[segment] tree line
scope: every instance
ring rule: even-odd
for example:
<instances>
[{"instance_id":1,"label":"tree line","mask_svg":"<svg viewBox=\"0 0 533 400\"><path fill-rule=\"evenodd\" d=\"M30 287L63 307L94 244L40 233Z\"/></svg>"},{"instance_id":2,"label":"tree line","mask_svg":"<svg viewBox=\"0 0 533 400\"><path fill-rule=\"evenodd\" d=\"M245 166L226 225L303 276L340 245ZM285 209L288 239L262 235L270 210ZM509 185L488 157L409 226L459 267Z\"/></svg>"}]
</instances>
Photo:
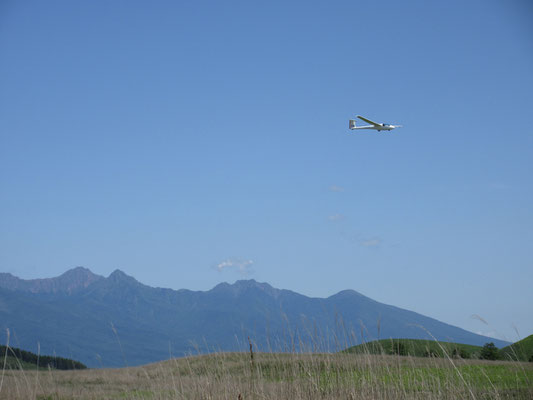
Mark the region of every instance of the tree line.
<instances>
[{"instance_id":1,"label":"tree line","mask_svg":"<svg viewBox=\"0 0 533 400\"><path fill-rule=\"evenodd\" d=\"M474 358L485 360L502 360L506 359L502 353L498 349L493 342L485 343L485 345L477 352L470 352L463 348L453 348L451 352L447 353L454 358L461 358L465 359ZM408 346L401 340L391 340L387 353L389 354L405 356L409 354ZM413 355L421 355L424 357L444 357L443 349L438 350L428 348L421 354L410 354ZM533 354L529 358L529 362L533 362ZM449 349L445 350L449 352Z\"/></svg>"},{"instance_id":2,"label":"tree line","mask_svg":"<svg viewBox=\"0 0 533 400\"><path fill-rule=\"evenodd\" d=\"M84 369L88 368L83 363L70 359L56 356L38 355L34 353L16 348L8 347L0 344L0 362L2 362L6 356L6 352L8 357L14 357L21 361L36 365L37 367L63 370Z\"/></svg>"}]
</instances>

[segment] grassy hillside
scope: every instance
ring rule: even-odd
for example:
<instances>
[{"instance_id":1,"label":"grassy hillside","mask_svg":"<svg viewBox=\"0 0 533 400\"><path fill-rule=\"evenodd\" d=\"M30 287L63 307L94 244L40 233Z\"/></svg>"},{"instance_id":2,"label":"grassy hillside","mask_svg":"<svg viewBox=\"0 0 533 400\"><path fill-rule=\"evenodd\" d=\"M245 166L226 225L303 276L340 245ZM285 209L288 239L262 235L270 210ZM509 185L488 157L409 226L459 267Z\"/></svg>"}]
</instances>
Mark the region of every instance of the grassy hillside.
<instances>
[{"instance_id":1,"label":"grassy hillside","mask_svg":"<svg viewBox=\"0 0 533 400\"><path fill-rule=\"evenodd\" d=\"M181 358L138 367L115 369L94 369L71 371L5 371L3 386L0 390L0 397L12 400L33 398L42 399L142 399L274 399L278 400L351 399L422 399L426 400L449 399L533 399L533 363L455 359L409 357L363 354L345 354L216 353L209 355Z\"/></svg>"},{"instance_id":2,"label":"grassy hillside","mask_svg":"<svg viewBox=\"0 0 533 400\"><path fill-rule=\"evenodd\" d=\"M478 358L482 348L483 347L456 343L438 342L431 340L405 339L382 339L384 340L375 341L351 347L345 350L346 353L369 354L408 355L418 357L445 357L447 355L455 358L459 357L465 359Z\"/></svg>"},{"instance_id":3,"label":"grassy hillside","mask_svg":"<svg viewBox=\"0 0 533 400\"><path fill-rule=\"evenodd\" d=\"M83 364L77 361L61 357L34 354L34 353L16 348L8 347L0 345L0 360L2 367L5 361L5 369L22 369L24 370L42 368L47 368L64 370L79 369L86 369L87 367Z\"/></svg>"},{"instance_id":4,"label":"grassy hillside","mask_svg":"<svg viewBox=\"0 0 533 400\"><path fill-rule=\"evenodd\" d=\"M503 359L511 360L528 361L533 361L533 335L531 335L519 341L501 349L500 352Z\"/></svg>"}]
</instances>

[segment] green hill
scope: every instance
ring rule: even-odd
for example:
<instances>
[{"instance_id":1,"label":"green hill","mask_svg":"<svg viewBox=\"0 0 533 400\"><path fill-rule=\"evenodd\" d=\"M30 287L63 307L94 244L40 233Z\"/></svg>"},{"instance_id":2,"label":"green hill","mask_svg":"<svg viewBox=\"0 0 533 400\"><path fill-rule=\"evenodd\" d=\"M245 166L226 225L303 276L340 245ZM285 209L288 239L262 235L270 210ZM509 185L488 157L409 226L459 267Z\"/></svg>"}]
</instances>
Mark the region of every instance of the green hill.
<instances>
[{"instance_id":1,"label":"green hill","mask_svg":"<svg viewBox=\"0 0 533 400\"><path fill-rule=\"evenodd\" d=\"M531 335L521 340L501 349L500 352L503 359L511 360L528 361L533 362L533 335Z\"/></svg>"},{"instance_id":2,"label":"green hill","mask_svg":"<svg viewBox=\"0 0 533 400\"><path fill-rule=\"evenodd\" d=\"M4 360L7 369L28 369L47 368L64 370L79 369L86 369L87 367L83 364L77 361L61 357L34 354L34 353L16 348L8 347L0 345L0 361L3 368Z\"/></svg>"},{"instance_id":3,"label":"green hill","mask_svg":"<svg viewBox=\"0 0 533 400\"><path fill-rule=\"evenodd\" d=\"M444 350L450 357L473 358L479 358L482 347L464 344L444 342L438 342L431 340L407 339L384 339L367 343L348 348L343 351L347 353L366 354L388 354L409 355L419 357L445 357Z\"/></svg>"}]
</instances>

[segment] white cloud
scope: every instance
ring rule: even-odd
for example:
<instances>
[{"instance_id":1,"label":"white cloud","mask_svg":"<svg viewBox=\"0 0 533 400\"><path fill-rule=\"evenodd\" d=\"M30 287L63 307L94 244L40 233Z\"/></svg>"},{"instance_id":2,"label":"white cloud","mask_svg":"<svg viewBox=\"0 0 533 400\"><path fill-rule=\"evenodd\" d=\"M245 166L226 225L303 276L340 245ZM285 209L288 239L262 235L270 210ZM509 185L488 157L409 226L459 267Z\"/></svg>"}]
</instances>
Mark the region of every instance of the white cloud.
<instances>
[{"instance_id":1,"label":"white cloud","mask_svg":"<svg viewBox=\"0 0 533 400\"><path fill-rule=\"evenodd\" d=\"M340 221L345 219L346 217L345 215L341 214L336 214L328 216L328 220L333 221Z\"/></svg>"},{"instance_id":2,"label":"white cloud","mask_svg":"<svg viewBox=\"0 0 533 400\"><path fill-rule=\"evenodd\" d=\"M494 330L486 330L488 331L481 330L477 330L475 333L479 335L486 336L490 338L495 338L503 340L507 340L508 339L504 337Z\"/></svg>"},{"instance_id":3,"label":"white cloud","mask_svg":"<svg viewBox=\"0 0 533 400\"><path fill-rule=\"evenodd\" d=\"M377 238L373 239L365 240L361 242L360 241L361 246L366 247L374 247L379 246L382 242L382 240Z\"/></svg>"},{"instance_id":4,"label":"white cloud","mask_svg":"<svg viewBox=\"0 0 533 400\"><path fill-rule=\"evenodd\" d=\"M247 275L251 272L251 268L254 262L251 260L246 260L233 258L229 258L225 260L216 265L216 269L220 272L224 270L236 270L242 275Z\"/></svg>"},{"instance_id":5,"label":"white cloud","mask_svg":"<svg viewBox=\"0 0 533 400\"><path fill-rule=\"evenodd\" d=\"M343 187L336 185L331 185L329 188L330 191L335 192L344 192L345 189Z\"/></svg>"}]
</instances>

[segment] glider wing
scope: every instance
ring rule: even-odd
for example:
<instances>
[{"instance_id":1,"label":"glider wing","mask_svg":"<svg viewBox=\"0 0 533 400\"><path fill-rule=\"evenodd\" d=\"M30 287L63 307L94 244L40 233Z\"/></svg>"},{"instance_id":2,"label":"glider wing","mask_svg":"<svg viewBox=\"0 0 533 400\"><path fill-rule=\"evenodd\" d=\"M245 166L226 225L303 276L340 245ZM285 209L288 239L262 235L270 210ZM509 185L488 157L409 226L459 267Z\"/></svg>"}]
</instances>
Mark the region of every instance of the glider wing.
<instances>
[{"instance_id":1,"label":"glider wing","mask_svg":"<svg viewBox=\"0 0 533 400\"><path fill-rule=\"evenodd\" d=\"M383 124L375 122L361 116L358 116L356 117L366 122L376 126L382 126Z\"/></svg>"}]
</instances>

